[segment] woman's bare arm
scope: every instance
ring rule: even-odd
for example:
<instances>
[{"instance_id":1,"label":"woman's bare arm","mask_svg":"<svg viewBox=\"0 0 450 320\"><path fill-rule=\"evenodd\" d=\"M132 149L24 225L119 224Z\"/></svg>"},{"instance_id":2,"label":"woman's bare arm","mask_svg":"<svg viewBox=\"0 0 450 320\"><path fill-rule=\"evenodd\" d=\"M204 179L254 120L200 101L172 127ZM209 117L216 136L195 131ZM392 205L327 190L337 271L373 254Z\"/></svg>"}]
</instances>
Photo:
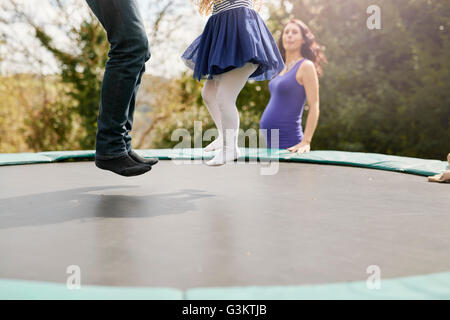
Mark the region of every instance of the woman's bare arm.
<instances>
[{"instance_id":1,"label":"woman's bare arm","mask_svg":"<svg viewBox=\"0 0 450 320\"><path fill-rule=\"evenodd\" d=\"M314 63L310 61L305 61L299 69L297 73L297 81L305 87L307 102L309 109L303 140L299 144L287 149L293 152L303 153L310 151L310 145L315 131L317 127L320 112L319 103L319 82L317 72Z\"/></svg>"}]
</instances>

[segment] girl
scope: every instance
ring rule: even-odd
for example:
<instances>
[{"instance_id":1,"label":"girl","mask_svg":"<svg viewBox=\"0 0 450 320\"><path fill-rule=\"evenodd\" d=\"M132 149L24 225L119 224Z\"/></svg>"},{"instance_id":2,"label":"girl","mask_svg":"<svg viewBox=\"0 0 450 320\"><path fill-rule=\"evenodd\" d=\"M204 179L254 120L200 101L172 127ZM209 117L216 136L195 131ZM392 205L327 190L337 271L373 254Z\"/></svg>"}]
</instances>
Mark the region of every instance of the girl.
<instances>
[{"instance_id":1,"label":"girl","mask_svg":"<svg viewBox=\"0 0 450 320\"><path fill-rule=\"evenodd\" d=\"M203 32L188 48L182 57L188 67L194 70L194 77L199 81L206 78L207 80L202 91L202 96L219 132L219 136L215 141L205 148L205 151L220 150L213 159L206 163L211 166L218 166L237 159L240 155L238 147L239 115L236 106L237 97L249 78L259 81L270 80L284 68L282 57L270 32L259 15L254 9L254 0L197 0L200 13L212 13Z\"/></svg>"},{"instance_id":2,"label":"girl","mask_svg":"<svg viewBox=\"0 0 450 320\"><path fill-rule=\"evenodd\" d=\"M292 152L304 153L310 151L310 145L319 119L319 87L318 76L322 75L322 65L327 61L321 49L308 27L300 20L291 19L284 28L279 43L280 50L286 65L285 69L269 83L271 98L260 120L260 128L267 130L266 141L269 148L287 149ZM303 133L302 122L303 109L306 102L308 102L309 110L305 133ZM274 128L279 130L279 141L275 141L277 145L273 146L271 132Z\"/></svg>"}]
</instances>

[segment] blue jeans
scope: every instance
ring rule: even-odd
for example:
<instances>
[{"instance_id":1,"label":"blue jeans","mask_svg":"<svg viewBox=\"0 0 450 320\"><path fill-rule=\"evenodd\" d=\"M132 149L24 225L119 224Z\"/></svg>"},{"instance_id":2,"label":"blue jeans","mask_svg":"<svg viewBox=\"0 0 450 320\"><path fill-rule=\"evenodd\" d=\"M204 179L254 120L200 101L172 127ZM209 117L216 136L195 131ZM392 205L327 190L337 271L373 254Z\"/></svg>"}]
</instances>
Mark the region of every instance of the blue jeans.
<instances>
[{"instance_id":1,"label":"blue jeans","mask_svg":"<svg viewBox=\"0 0 450 320\"><path fill-rule=\"evenodd\" d=\"M101 90L101 103L97 122L98 126L96 140L96 159L105 160L117 158L125 155L132 150L130 130L132 130L133 120L137 93L145 70L145 62L151 58L148 40L136 0L86 0L91 9L106 31L110 45L109 58L107 63Z\"/></svg>"}]
</instances>

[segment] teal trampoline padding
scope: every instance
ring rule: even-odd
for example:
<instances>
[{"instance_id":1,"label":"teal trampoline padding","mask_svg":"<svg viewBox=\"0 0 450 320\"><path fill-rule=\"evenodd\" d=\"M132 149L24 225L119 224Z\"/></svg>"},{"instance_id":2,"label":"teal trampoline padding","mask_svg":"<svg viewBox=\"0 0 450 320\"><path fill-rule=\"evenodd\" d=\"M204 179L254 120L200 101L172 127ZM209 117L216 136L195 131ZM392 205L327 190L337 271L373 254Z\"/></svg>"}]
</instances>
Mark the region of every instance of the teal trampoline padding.
<instances>
[{"instance_id":1,"label":"teal trampoline padding","mask_svg":"<svg viewBox=\"0 0 450 320\"><path fill-rule=\"evenodd\" d=\"M189 289L185 294L185 299L190 300L427 300L431 299L436 300L450 300L450 272L391 279L382 279L380 289L369 289L365 281L358 282L338 283L318 285L288 286L260 287L207 288Z\"/></svg>"},{"instance_id":2,"label":"teal trampoline padding","mask_svg":"<svg viewBox=\"0 0 450 320\"><path fill-rule=\"evenodd\" d=\"M336 151L313 151L307 154L295 154L283 149L241 149L242 153L242 159L268 161L299 162L351 166L392 171L427 176L439 174L448 169L448 163L444 161L395 156L379 154ZM94 151L64 151L62 152L22 153L18 154L0 154L0 166L40 163L49 163L68 160L92 160L95 155ZM146 157L156 157L162 160L207 160L213 157L214 153L206 153L200 148L195 149L159 149L141 150L137 152Z\"/></svg>"},{"instance_id":3,"label":"teal trampoline padding","mask_svg":"<svg viewBox=\"0 0 450 320\"><path fill-rule=\"evenodd\" d=\"M280 286L205 288L195 288L184 291L170 288L150 288L84 286L79 290L70 290L63 284L40 282L31 282L19 280L0 280L0 300L132 300L264 300L395 300L450 300L450 272L425 275L387 279L382 279L380 289L368 289L365 281L313 285L291 286Z\"/></svg>"},{"instance_id":4,"label":"teal trampoline padding","mask_svg":"<svg viewBox=\"0 0 450 320\"><path fill-rule=\"evenodd\" d=\"M69 290L66 285L53 283L16 280L0 280L0 300L183 300L183 292L179 290L170 288L120 287L86 286L82 286L78 289Z\"/></svg>"},{"instance_id":5,"label":"teal trampoline padding","mask_svg":"<svg viewBox=\"0 0 450 320\"><path fill-rule=\"evenodd\" d=\"M62 161L67 160L85 160L94 159L95 155L94 151L63 151L59 152L52 152L30 153L3 154L0 154L0 166L15 165L35 164L44 163L50 163Z\"/></svg>"},{"instance_id":6,"label":"teal trampoline padding","mask_svg":"<svg viewBox=\"0 0 450 320\"><path fill-rule=\"evenodd\" d=\"M79 160L94 159L95 155L95 151L62 151L58 152L43 152L38 154L49 158L54 162L69 160Z\"/></svg>"},{"instance_id":7,"label":"teal trampoline padding","mask_svg":"<svg viewBox=\"0 0 450 320\"><path fill-rule=\"evenodd\" d=\"M22 153L18 154L0 154L0 166L26 164L47 163L51 163L52 161L53 160L48 157L35 153Z\"/></svg>"}]
</instances>

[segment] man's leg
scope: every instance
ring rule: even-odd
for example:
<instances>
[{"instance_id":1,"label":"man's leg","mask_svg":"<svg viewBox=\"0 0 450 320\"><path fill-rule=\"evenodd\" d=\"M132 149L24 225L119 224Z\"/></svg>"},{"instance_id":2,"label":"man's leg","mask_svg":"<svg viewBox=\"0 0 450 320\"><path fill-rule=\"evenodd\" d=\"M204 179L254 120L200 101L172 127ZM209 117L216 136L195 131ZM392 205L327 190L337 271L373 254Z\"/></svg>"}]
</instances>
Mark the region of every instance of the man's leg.
<instances>
[{"instance_id":1,"label":"man's leg","mask_svg":"<svg viewBox=\"0 0 450 320\"><path fill-rule=\"evenodd\" d=\"M111 47L102 85L101 102L98 123L96 150L96 158L99 162L101 168L113 171L120 174L121 167L128 167L124 175L142 174L148 167L137 163L128 156L126 137L131 127L127 128L130 115L133 116L134 108L130 108L131 101L136 91L145 63L150 57L148 41L142 20L135 0L86 0L92 10L106 30ZM115 168L108 168L110 163ZM137 168L128 168L133 166Z\"/></svg>"},{"instance_id":2,"label":"man's leg","mask_svg":"<svg viewBox=\"0 0 450 320\"><path fill-rule=\"evenodd\" d=\"M141 71L132 96L129 107L129 113L126 125L126 134L124 138L125 143L128 154L133 160L139 163L149 164L150 165L154 165L158 163L158 158L143 158L133 150L132 145L132 138L130 134L133 124L134 117L134 113L138 91L141 83L142 78L146 70L144 65Z\"/></svg>"},{"instance_id":3,"label":"man's leg","mask_svg":"<svg viewBox=\"0 0 450 320\"><path fill-rule=\"evenodd\" d=\"M130 152L132 151L132 138L130 133L132 130L132 128L134 120L134 114L137 96L138 92L144 72L145 72L145 66L144 66L141 71L138 77L134 91L130 101L129 107L129 111L127 121L125 126L126 130L126 133L124 137L124 141L126 146L127 151Z\"/></svg>"}]
</instances>

